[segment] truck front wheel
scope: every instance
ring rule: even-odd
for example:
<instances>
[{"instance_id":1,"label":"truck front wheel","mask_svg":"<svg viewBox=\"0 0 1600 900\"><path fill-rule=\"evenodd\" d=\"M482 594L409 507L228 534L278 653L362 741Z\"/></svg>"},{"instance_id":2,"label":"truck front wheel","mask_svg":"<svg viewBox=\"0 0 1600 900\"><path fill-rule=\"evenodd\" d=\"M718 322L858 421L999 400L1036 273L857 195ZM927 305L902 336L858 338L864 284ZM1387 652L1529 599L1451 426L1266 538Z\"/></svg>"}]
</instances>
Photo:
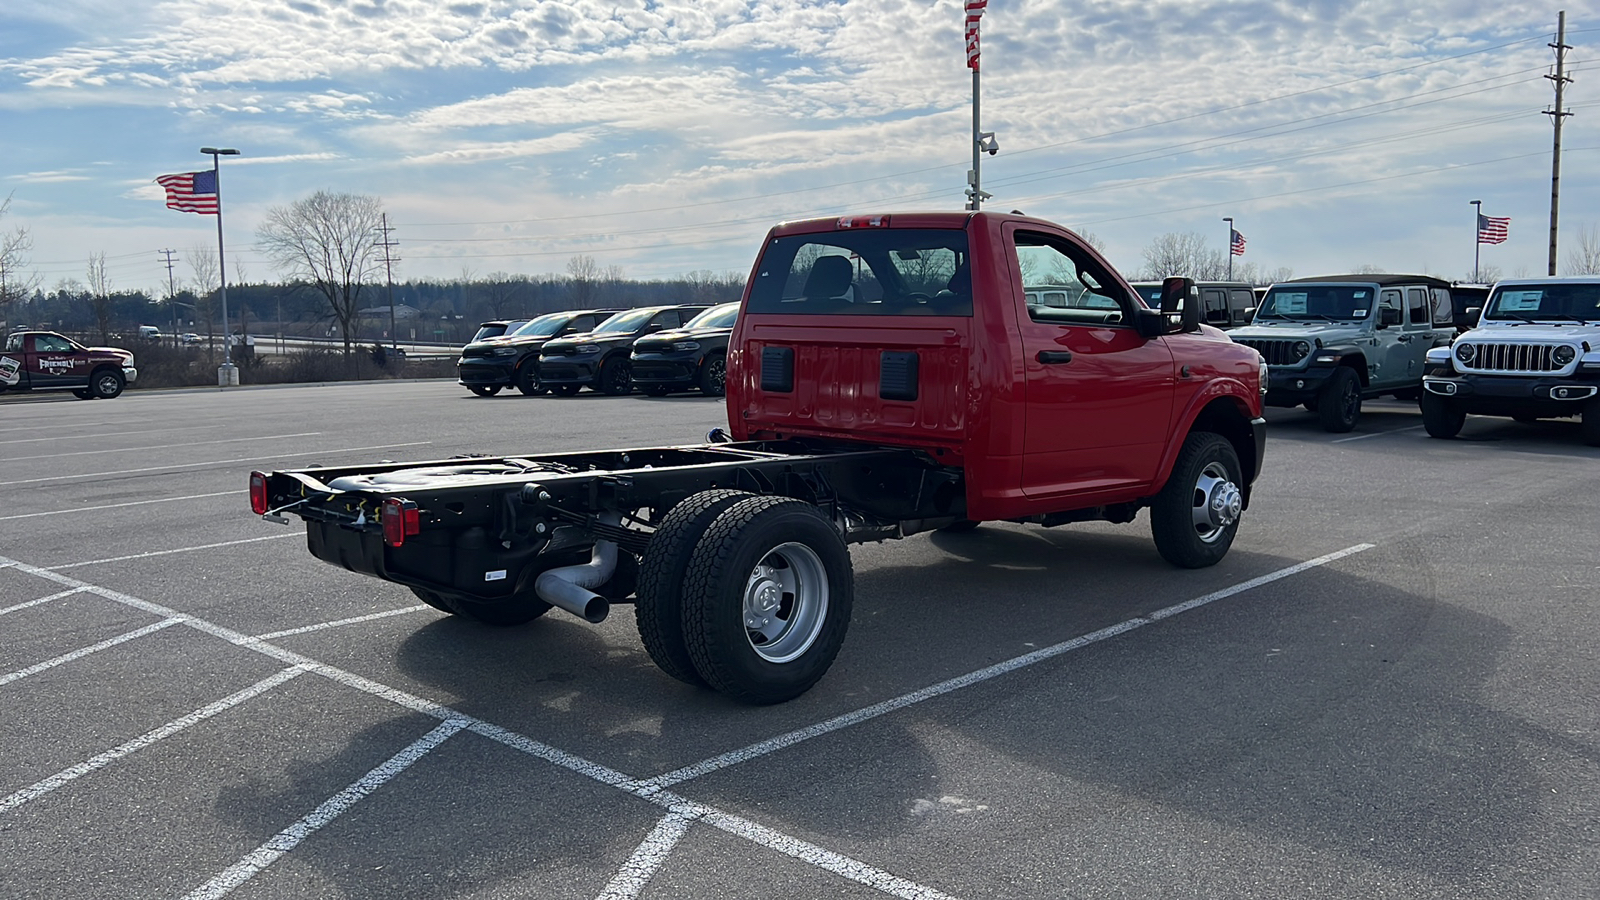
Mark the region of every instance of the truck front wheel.
<instances>
[{"instance_id":1,"label":"truck front wheel","mask_svg":"<svg viewBox=\"0 0 1600 900\"><path fill-rule=\"evenodd\" d=\"M113 399L121 394L126 382L121 374L111 369L102 369L95 372L92 377L90 387L95 397L102 399Z\"/></svg>"},{"instance_id":2,"label":"truck front wheel","mask_svg":"<svg viewBox=\"0 0 1600 900\"><path fill-rule=\"evenodd\" d=\"M1325 430L1334 433L1350 432L1355 426L1361 414L1361 389L1359 375L1349 367L1341 366L1333 372L1317 398L1317 412Z\"/></svg>"},{"instance_id":3,"label":"truck front wheel","mask_svg":"<svg viewBox=\"0 0 1600 900\"><path fill-rule=\"evenodd\" d=\"M1200 568L1213 565L1225 556L1236 534L1243 504L1241 468L1236 451L1229 441L1215 433L1195 432L1186 438L1167 483L1153 501L1151 508L1152 533L1159 552L1169 563L1184 568Z\"/></svg>"},{"instance_id":4,"label":"truck front wheel","mask_svg":"<svg viewBox=\"0 0 1600 900\"><path fill-rule=\"evenodd\" d=\"M1466 414L1455 406L1451 401L1435 394L1429 393L1422 396L1421 407L1424 428L1429 436L1440 439L1454 438L1464 426Z\"/></svg>"},{"instance_id":5,"label":"truck front wheel","mask_svg":"<svg viewBox=\"0 0 1600 900\"><path fill-rule=\"evenodd\" d=\"M522 368L517 371L516 378L516 386L522 394L530 396L543 394L547 392L539 377L537 365L531 361L524 364Z\"/></svg>"},{"instance_id":6,"label":"truck front wheel","mask_svg":"<svg viewBox=\"0 0 1600 900\"><path fill-rule=\"evenodd\" d=\"M683 632L696 672L712 687L741 701L762 704L783 702L803 694L826 673L844 642L853 603L853 571L846 545L829 520L812 505L786 497L760 496L737 502L718 515L695 546L683 585Z\"/></svg>"},{"instance_id":7,"label":"truck front wheel","mask_svg":"<svg viewBox=\"0 0 1600 900\"><path fill-rule=\"evenodd\" d=\"M662 519L641 559L635 608L637 628L643 644L653 661L670 676L691 685L705 686L705 682L696 670L685 641L683 627L683 587L688 565L697 543L714 521L730 506L753 495L743 491L718 489L697 493L677 504Z\"/></svg>"},{"instance_id":8,"label":"truck front wheel","mask_svg":"<svg viewBox=\"0 0 1600 900\"><path fill-rule=\"evenodd\" d=\"M595 387L601 392L608 395L624 395L632 390L630 364L625 358L617 357L602 363L596 377Z\"/></svg>"}]
</instances>

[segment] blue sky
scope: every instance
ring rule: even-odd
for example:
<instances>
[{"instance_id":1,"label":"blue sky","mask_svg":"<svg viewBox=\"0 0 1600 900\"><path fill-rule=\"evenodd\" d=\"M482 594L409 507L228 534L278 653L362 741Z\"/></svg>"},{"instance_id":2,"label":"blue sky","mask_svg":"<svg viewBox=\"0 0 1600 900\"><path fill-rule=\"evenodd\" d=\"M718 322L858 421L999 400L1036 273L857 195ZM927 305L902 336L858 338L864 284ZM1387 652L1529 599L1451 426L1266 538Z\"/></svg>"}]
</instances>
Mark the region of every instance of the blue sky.
<instances>
[{"instance_id":1,"label":"blue sky","mask_svg":"<svg viewBox=\"0 0 1600 900\"><path fill-rule=\"evenodd\" d=\"M105 252L114 287L165 290L158 248L215 247L214 220L165 210L155 176L209 166L201 145L238 147L243 155L223 163L228 264L252 281L277 277L252 243L264 213L322 188L381 197L400 245L400 277L458 279L466 272L559 273L576 253L637 278L747 270L767 226L781 219L852 212L960 208L970 155L971 79L963 57L961 4L955 0L522 0L169 0L8 1L0 13L0 194L15 197L4 226L31 229L34 267L45 286L83 275L89 254ZM1542 274L1548 249L1551 82L1555 6L1476 0L1236 2L991 0L982 24L983 128L997 132L1001 150L982 164L990 208L1021 209L1097 235L1117 265L1134 270L1153 235L1198 231L1220 249L1230 215L1250 241L1243 262L1309 276L1366 265L1460 277L1472 270L1472 199L1513 222L1508 243L1483 249L1483 263L1511 273ZM1600 218L1600 99L1593 87L1600 3L1567 3L1571 67L1562 184L1563 245Z\"/></svg>"}]
</instances>

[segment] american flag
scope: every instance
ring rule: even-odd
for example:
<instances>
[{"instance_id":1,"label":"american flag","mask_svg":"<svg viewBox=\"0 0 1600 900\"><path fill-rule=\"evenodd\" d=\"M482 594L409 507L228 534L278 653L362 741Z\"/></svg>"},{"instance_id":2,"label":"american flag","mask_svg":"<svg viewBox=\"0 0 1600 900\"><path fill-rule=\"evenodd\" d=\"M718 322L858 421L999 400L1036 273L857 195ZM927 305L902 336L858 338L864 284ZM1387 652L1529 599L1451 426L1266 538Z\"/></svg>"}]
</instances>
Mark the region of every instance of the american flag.
<instances>
[{"instance_id":1,"label":"american flag","mask_svg":"<svg viewBox=\"0 0 1600 900\"><path fill-rule=\"evenodd\" d=\"M1498 244L1507 241L1509 234L1510 217L1496 217L1484 216L1480 214L1477 218L1478 222L1477 241L1481 244Z\"/></svg>"},{"instance_id":2,"label":"american flag","mask_svg":"<svg viewBox=\"0 0 1600 900\"><path fill-rule=\"evenodd\" d=\"M1242 256L1245 252L1246 240L1242 233L1230 228L1230 253L1234 256Z\"/></svg>"},{"instance_id":3,"label":"american flag","mask_svg":"<svg viewBox=\"0 0 1600 900\"><path fill-rule=\"evenodd\" d=\"M168 208L205 215L217 215L219 211L216 173L212 169L203 171L160 176L156 180L166 190L166 204Z\"/></svg>"},{"instance_id":4,"label":"american flag","mask_svg":"<svg viewBox=\"0 0 1600 900\"><path fill-rule=\"evenodd\" d=\"M965 23L966 49L967 66L975 71L979 70L979 21L986 7L988 0L966 0L965 7L966 14Z\"/></svg>"}]
</instances>

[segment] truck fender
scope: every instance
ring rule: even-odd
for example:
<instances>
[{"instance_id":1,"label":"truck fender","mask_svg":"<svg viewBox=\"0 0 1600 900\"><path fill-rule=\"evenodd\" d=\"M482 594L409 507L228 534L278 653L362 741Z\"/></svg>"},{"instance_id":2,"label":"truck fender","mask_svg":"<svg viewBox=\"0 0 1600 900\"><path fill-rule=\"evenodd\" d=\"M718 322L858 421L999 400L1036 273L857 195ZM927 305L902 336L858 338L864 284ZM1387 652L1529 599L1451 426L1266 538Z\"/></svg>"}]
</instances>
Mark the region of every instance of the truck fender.
<instances>
[{"instance_id":1,"label":"truck fender","mask_svg":"<svg viewBox=\"0 0 1600 900\"><path fill-rule=\"evenodd\" d=\"M1169 443L1163 454L1153 492L1159 492L1170 477L1182 447L1189 434L1198 431L1216 433L1230 441L1238 455L1245 482L1240 486L1247 508L1252 483L1260 465L1252 424L1251 406L1248 402L1249 392L1246 385L1233 379L1222 378L1194 396L1177 420L1181 427L1173 429Z\"/></svg>"}]
</instances>

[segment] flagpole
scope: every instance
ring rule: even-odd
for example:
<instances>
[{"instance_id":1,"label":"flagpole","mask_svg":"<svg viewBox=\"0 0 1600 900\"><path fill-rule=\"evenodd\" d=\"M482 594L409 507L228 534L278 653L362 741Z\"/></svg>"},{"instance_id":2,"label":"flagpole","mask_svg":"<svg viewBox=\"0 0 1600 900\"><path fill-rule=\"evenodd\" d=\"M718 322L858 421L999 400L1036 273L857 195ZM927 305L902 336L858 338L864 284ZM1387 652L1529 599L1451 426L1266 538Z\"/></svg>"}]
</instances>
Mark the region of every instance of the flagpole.
<instances>
[{"instance_id":1,"label":"flagpole","mask_svg":"<svg viewBox=\"0 0 1600 900\"><path fill-rule=\"evenodd\" d=\"M200 152L211 155L213 159L213 171L217 202L217 227L219 251L218 267L219 275L219 290L222 307L224 342L224 362L219 369L218 378L219 386L226 387L239 385L238 371L231 360L231 338L226 291L225 261L219 155L239 155L238 149L203 147Z\"/></svg>"},{"instance_id":2,"label":"flagpole","mask_svg":"<svg viewBox=\"0 0 1600 900\"><path fill-rule=\"evenodd\" d=\"M1229 234L1227 240L1225 252L1227 257L1227 271L1226 280L1231 282L1233 278L1232 273L1234 221L1233 217L1223 217L1223 221L1227 223Z\"/></svg>"},{"instance_id":3,"label":"flagpole","mask_svg":"<svg viewBox=\"0 0 1600 900\"><path fill-rule=\"evenodd\" d=\"M1469 203L1475 207L1474 222L1474 271L1473 280L1475 284L1480 283L1480 274L1481 230L1482 226L1481 211L1481 200L1473 200Z\"/></svg>"}]
</instances>

